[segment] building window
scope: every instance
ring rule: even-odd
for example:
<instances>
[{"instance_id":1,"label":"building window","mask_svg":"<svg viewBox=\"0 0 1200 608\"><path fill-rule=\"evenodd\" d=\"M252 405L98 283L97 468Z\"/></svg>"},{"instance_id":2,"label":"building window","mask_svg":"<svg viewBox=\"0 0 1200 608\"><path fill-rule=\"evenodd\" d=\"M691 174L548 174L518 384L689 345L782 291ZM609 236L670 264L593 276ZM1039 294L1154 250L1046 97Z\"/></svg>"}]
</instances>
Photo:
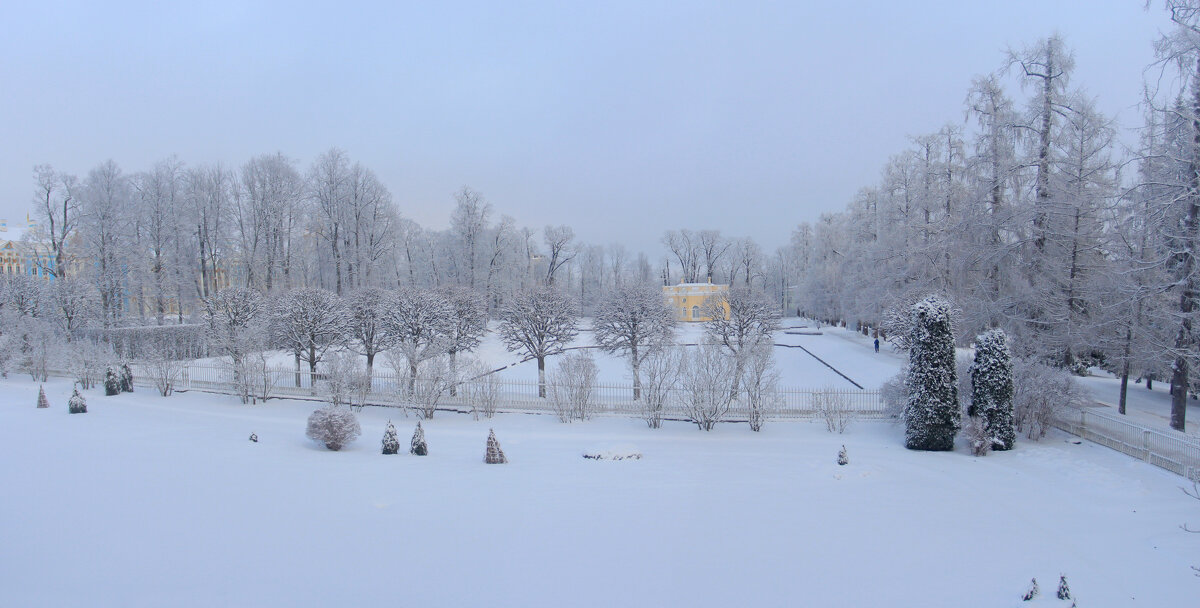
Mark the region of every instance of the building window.
<instances>
[{"instance_id":1,"label":"building window","mask_svg":"<svg viewBox=\"0 0 1200 608\"><path fill-rule=\"evenodd\" d=\"M693 306L692 309L692 319L696 319L700 317L700 313L699 308L698 306Z\"/></svg>"}]
</instances>

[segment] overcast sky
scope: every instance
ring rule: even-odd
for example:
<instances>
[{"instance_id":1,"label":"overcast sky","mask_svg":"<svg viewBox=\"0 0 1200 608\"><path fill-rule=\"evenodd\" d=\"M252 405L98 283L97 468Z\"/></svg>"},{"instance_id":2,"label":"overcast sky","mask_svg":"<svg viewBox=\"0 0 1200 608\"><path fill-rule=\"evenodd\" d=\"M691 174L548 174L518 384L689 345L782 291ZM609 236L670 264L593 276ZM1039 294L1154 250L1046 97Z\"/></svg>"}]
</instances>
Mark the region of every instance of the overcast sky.
<instances>
[{"instance_id":1,"label":"overcast sky","mask_svg":"<svg viewBox=\"0 0 1200 608\"><path fill-rule=\"evenodd\" d=\"M430 228L446 227L455 189L468 184L523 225L570 224L584 241L650 250L666 228L717 228L731 236L753 235L769 250L785 242L793 226L844 206L858 189L874 182L887 158L909 144L907 138L963 121L963 101L972 77L1000 68L1006 51L1059 31L1077 56L1075 77L1125 129L1137 127L1143 68L1153 60L1152 41L1168 21L1159 8L1142 11L1142 0L1104 1L1017 0L990 2L452 2L358 7L355 3L209 3L11 2L0 4L0 215L14 224L30 209L33 164L46 163L81 176L107 157L134 173L171 154L190 164L222 162L235 167L256 154L280 151L298 160L302 169L332 145L376 171L405 215Z\"/></svg>"}]
</instances>

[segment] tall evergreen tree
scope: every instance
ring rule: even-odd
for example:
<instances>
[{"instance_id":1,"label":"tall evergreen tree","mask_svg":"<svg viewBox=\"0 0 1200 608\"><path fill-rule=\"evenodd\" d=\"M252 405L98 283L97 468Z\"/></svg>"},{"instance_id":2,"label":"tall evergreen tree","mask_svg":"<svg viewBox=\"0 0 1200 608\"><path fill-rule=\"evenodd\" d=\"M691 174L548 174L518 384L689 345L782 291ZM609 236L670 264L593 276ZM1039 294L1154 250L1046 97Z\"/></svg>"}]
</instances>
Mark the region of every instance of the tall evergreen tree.
<instances>
[{"instance_id":1,"label":"tall evergreen tree","mask_svg":"<svg viewBox=\"0 0 1200 608\"><path fill-rule=\"evenodd\" d=\"M1013 399L1014 389L1012 361L1006 333L999 329L994 329L976 337L975 359L970 369L972 393L969 415L981 417L986 431L992 442L991 449L1001 451L1012 449L1016 435L1014 420Z\"/></svg>"},{"instance_id":2,"label":"tall evergreen tree","mask_svg":"<svg viewBox=\"0 0 1200 608\"><path fill-rule=\"evenodd\" d=\"M930 295L913 305L911 311L910 358L908 375L905 382L909 394L905 412L906 430L906 448L915 450L953 451L955 437L961 425L961 413L958 401L953 334L949 303L939 295Z\"/></svg>"}]
</instances>

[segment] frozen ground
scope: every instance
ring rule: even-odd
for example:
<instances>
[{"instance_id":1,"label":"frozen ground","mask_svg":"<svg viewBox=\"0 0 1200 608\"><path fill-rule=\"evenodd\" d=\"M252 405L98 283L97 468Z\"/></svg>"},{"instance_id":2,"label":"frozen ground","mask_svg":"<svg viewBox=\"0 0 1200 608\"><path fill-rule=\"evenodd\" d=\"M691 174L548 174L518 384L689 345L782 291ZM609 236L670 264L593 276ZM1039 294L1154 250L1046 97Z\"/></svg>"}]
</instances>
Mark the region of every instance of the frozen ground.
<instances>
[{"instance_id":1,"label":"frozen ground","mask_svg":"<svg viewBox=\"0 0 1200 608\"><path fill-rule=\"evenodd\" d=\"M304 438L305 417L315 405L291 400L246 407L227 397L192 392L164 399L145 391L109 398L89 390L89 414L66 414L67 382L47 384L51 410L34 409L37 386L24 379L0 380L0 488L0 604L8 606L786 606L1017 606L1030 577L1038 577L1048 606L1059 573L1066 573L1081 606L1185 606L1195 604L1200 582L1189 566L1200 565L1200 537L1179 530L1182 523L1200 526L1200 503L1181 493L1181 478L1099 446L1058 435L981 459L955 453L918 453L902 449L902 429L887 423L856 422L845 435L830 435L817 423L770 423L760 435L734 424L706 434L679 422L653 432L636 420L608 419L565 425L548 416L503 415L487 422L446 414L424 424L431 456L380 456L379 441L390 410L370 409L361 414L364 437L341 453L329 452ZM599 462L581 458L582 452L631 447L645 456L639 461ZM482 459L488 427L494 427L511 464L484 465ZM839 468L833 460L845 443L851 465ZM394 419L405 440L415 420Z\"/></svg>"}]
</instances>

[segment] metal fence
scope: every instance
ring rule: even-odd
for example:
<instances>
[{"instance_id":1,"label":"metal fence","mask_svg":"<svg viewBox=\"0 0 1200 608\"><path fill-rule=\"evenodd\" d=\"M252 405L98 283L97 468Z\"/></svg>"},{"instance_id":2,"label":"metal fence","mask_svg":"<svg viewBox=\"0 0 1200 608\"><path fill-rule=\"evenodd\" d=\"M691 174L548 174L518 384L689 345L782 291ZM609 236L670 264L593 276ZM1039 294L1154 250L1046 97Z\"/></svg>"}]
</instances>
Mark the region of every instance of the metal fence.
<instances>
[{"instance_id":1,"label":"metal fence","mask_svg":"<svg viewBox=\"0 0 1200 608\"><path fill-rule=\"evenodd\" d=\"M1186 477L1191 480L1200 480L1200 437L1171 430L1162 430L1149 428L1120 417L1086 408L1064 408L1057 416L1055 426L1070 433L1121 452Z\"/></svg>"},{"instance_id":2,"label":"metal fence","mask_svg":"<svg viewBox=\"0 0 1200 608\"><path fill-rule=\"evenodd\" d=\"M324 399L323 374L281 366L250 367L245 383L236 382L232 366L203 362L182 363L174 386L177 391L198 390L237 395L248 385L248 393L256 399L283 398ZM494 409L498 412L555 413L554 383L546 382L546 397L539 397L539 382L485 377L438 386L437 410L468 412L480 406L478 395L486 392L494 395ZM882 418L886 416L879 391L829 388L817 389L779 387L765 414L771 419L803 419L817 417L821 404L838 403L840 409L857 418ZM375 368L367 392L350 390L354 404L420 409L420 395L428 395L430 387L417 384L428 380L417 379L412 387L406 374L398 374L392 370ZM592 386L589 413L598 416L642 416L645 400L635 400L633 384L613 384L605 383ZM668 392L662 415L668 419L687 419L683 404L683 389L676 388ZM149 366L134 364L132 368L137 386L153 388L158 373ZM733 402L725 419L731 421L747 420L747 409L741 398Z\"/></svg>"}]
</instances>

